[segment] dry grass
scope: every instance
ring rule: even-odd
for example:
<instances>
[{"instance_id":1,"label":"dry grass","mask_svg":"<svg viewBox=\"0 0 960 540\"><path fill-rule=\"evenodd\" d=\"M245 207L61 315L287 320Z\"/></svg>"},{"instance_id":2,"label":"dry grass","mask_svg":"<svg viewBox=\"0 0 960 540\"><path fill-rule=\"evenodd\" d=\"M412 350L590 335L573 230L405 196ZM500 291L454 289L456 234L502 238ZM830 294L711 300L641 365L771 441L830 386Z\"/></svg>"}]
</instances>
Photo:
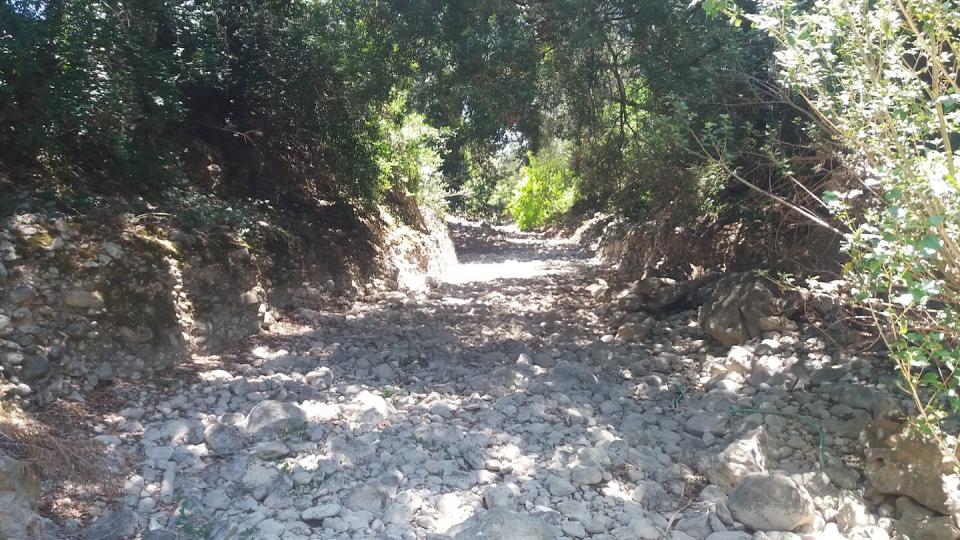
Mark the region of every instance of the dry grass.
<instances>
[{"instance_id":1,"label":"dry grass","mask_svg":"<svg viewBox=\"0 0 960 540\"><path fill-rule=\"evenodd\" d=\"M73 484L97 491L110 491L115 489L117 474L116 468L102 446L95 441L73 434L66 434L55 428L33 419L12 402L0 400L0 452L39 467L45 478Z\"/></svg>"}]
</instances>

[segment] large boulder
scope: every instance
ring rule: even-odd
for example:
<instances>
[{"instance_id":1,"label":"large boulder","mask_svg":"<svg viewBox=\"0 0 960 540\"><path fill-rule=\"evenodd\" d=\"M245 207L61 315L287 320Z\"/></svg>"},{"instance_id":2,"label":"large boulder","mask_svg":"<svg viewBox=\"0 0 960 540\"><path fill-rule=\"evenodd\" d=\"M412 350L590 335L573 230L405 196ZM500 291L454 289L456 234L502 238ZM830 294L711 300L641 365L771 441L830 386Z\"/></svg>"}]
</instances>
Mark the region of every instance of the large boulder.
<instances>
[{"instance_id":1,"label":"large boulder","mask_svg":"<svg viewBox=\"0 0 960 540\"><path fill-rule=\"evenodd\" d=\"M26 506L19 504L11 493L0 493L0 539L18 540L23 539L53 539L59 537L57 527L49 520L41 516L34 510Z\"/></svg>"},{"instance_id":2,"label":"large boulder","mask_svg":"<svg viewBox=\"0 0 960 540\"><path fill-rule=\"evenodd\" d=\"M767 473L767 461L764 447L766 443L766 432L762 426L747 433L742 437L732 442L716 456L707 460L702 468L710 483L719 487L726 492L731 491L749 475Z\"/></svg>"},{"instance_id":3,"label":"large boulder","mask_svg":"<svg viewBox=\"0 0 960 540\"><path fill-rule=\"evenodd\" d=\"M296 405L272 400L266 400L257 403L248 415L245 422L246 431L252 435L271 434L281 434L303 428L307 423L306 413Z\"/></svg>"},{"instance_id":4,"label":"large boulder","mask_svg":"<svg viewBox=\"0 0 960 540\"><path fill-rule=\"evenodd\" d=\"M718 281L710 298L701 309L699 321L702 327L723 345L728 347L740 344L767 331L785 332L796 330L796 324L788 318L796 311L792 301L780 296L769 281L750 273L731 274Z\"/></svg>"},{"instance_id":5,"label":"large boulder","mask_svg":"<svg viewBox=\"0 0 960 540\"><path fill-rule=\"evenodd\" d=\"M37 501L40 494L40 478L38 468L6 455L0 454L0 539L11 539L32 538L43 539L56 537L56 528L53 523L39 515L36 511Z\"/></svg>"},{"instance_id":6,"label":"large boulder","mask_svg":"<svg viewBox=\"0 0 960 540\"><path fill-rule=\"evenodd\" d=\"M14 458L0 454L0 495L9 495L12 502L28 508L35 508L40 492L40 478L37 468Z\"/></svg>"},{"instance_id":7,"label":"large boulder","mask_svg":"<svg viewBox=\"0 0 960 540\"><path fill-rule=\"evenodd\" d=\"M671 278L649 277L636 282L629 288L621 293L618 297L618 307L626 311L644 311L655 314L664 312L689 300L697 285L693 281L679 282Z\"/></svg>"},{"instance_id":8,"label":"large boulder","mask_svg":"<svg viewBox=\"0 0 960 540\"><path fill-rule=\"evenodd\" d=\"M134 538L138 530L138 519L136 515L132 510L127 509L123 509L102 516L93 521L84 531L84 538L88 540L121 540Z\"/></svg>"},{"instance_id":9,"label":"large boulder","mask_svg":"<svg viewBox=\"0 0 960 540\"><path fill-rule=\"evenodd\" d=\"M952 517L934 514L927 509L913 502L910 498L900 497L896 502L897 521L895 523L896 530L912 539L939 540L955 540L960 537L960 529Z\"/></svg>"},{"instance_id":10,"label":"large boulder","mask_svg":"<svg viewBox=\"0 0 960 540\"><path fill-rule=\"evenodd\" d=\"M364 390L356 395L345 408L347 414L354 422L363 423L376 424L386 420L397 411L383 396Z\"/></svg>"},{"instance_id":11,"label":"large boulder","mask_svg":"<svg viewBox=\"0 0 960 540\"><path fill-rule=\"evenodd\" d=\"M907 496L926 507L942 514L952 515L960 513L960 479L954 467L960 458L960 451L955 444L950 445L955 453L951 455L932 440L927 440L909 433L906 425L891 419L879 418L867 427L866 432L868 445L864 470L866 477L875 490L881 493Z\"/></svg>"},{"instance_id":12,"label":"large boulder","mask_svg":"<svg viewBox=\"0 0 960 540\"><path fill-rule=\"evenodd\" d=\"M782 475L755 475L745 478L729 496L727 504L734 518L742 523L749 529L757 531L793 531L812 524L816 518L814 502L809 493L790 478Z\"/></svg>"}]
</instances>

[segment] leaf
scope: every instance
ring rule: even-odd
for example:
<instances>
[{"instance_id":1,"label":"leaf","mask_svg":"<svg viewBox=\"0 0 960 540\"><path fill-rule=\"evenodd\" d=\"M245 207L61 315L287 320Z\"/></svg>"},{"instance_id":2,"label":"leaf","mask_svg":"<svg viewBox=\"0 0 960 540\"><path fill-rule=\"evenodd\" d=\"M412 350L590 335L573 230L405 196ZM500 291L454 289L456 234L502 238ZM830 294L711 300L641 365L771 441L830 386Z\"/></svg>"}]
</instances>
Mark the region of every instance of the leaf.
<instances>
[{"instance_id":1,"label":"leaf","mask_svg":"<svg viewBox=\"0 0 960 540\"><path fill-rule=\"evenodd\" d=\"M900 305L904 306L908 306L912 304L915 299L913 294L909 293L906 293L895 296L893 299L894 302Z\"/></svg>"},{"instance_id":2,"label":"leaf","mask_svg":"<svg viewBox=\"0 0 960 540\"><path fill-rule=\"evenodd\" d=\"M929 225L934 226L939 226L943 224L946 218L942 215L933 215L928 217L928 221Z\"/></svg>"},{"instance_id":3,"label":"leaf","mask_svg":"<svg viewBox=\"0 0 960 540\"><path fill-rule=\"evenodd\" d=\"M942 245L939 236L933 235L925 235L920 243L920 246L926 255L933 255L940 251Z\"/></svg>"}]
</instances>

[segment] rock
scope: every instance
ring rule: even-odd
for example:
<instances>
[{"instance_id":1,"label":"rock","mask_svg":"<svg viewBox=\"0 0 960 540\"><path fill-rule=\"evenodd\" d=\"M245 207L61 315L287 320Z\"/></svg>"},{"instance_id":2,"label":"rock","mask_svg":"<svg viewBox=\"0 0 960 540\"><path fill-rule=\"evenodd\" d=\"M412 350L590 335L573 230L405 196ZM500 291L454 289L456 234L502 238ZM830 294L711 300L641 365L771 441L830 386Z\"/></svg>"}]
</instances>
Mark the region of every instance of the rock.
<instances>
[{"instance_id":1,"label":"rock","mask_svg":"<svg viewBox=\"0 0 960 540\"><path fill-rule=\"evenodd\" d=\"M582 524L578 521L563 521L560 527L565 535L575 538L583 538L587 536L587 532Z\"/></svg>"},{"instance_id":2,"label":"rock","mask_svg":"<svg viewBox=\"0 0 960 540\"><path fill-rule=\"evenodd\" d=\"M51 540L62 537L57 532L55 525L49 520L41 516L35 511L14 501L11 494L0 494L0 539L20 540L33 539Z\"/></svg>"},{"instance_id":3,"label":"rock","mask_svg":"<svg viewBox=\"0 0 960 540\"><path fill-rule=\"evenodd\" d=\"M630 294L637 299L636 305L639 309L653 313L662 313L682 302L687 301L696 287L695 283L690 281L680 282L669 278L655 277L648 277L637 282L630 290Z\"/></svg>"},{"instance_id":4,"label":"rock","mask_svg":"<svg viewBox=\"0 0 960 540\"><path fill-rule=\"evenodd\" d=\"M397 525L407 525L412 521L414 510L413 510L402 504L392 503L384 511L382 520L386 523Z\"/></svg>"},{"instance_id":5,"label":"rock","mask_svg":"<svg viewBox=\"0 0 960 540\"><path fill-rule=\"evenodd\" d=\"M641 518L634 518L628 525L628 529L630 537L642 540L658 540L664 537L659 530L649 520Z\"/></svg>"},{"instance_id":6,"label":"rock","mask_svg":"<svg viewBox=\"0 0 960 540\"><path fill-rule=\"evenodd\" d=\"M14 305L25 304L30 302L36 296L36 292L34 288L28 285L17 285L8 290L7 297L7 301Z\"/></svg>"},{"instance_id":7,"label":"rock","mask_svg":"<svg viewBox=\"0 0 960 540\"><path fill-rule=\"evenodd\" d=\"M395 413L395 409L381 396L377 395L365 390L363 390L356 395L351 402L349 409L352 413L354 421L358 422L375 424L385 420Z\"/></svg>"},{"instance_id":8,"label":"rock","mask_svg":"<svg viewBox=\"0 0 960 540\"><path fill-rule=\"evenodd\" d=\"M547 481L547 486L550 494L556 497L565 497L573 493L576 488L571 482L559 476L553 475Z\"/></svg>"},{"instance_id":9,"label":"rock","mask_svg":"<svg viewBox=\"0 0 960 540\"><path fill-rule=\"evenodd\" d=\"M635 502L639 503L648 509L658 511L670 508L674 503L669 495L660 484L654 481L645 481L637 486L632 494L632 498Z\"/></svg>"},{"instance_id":10,"label":"rock","mask_svg":"<svg viewBox=\"0 0 960 540\"><path fill-rule=\"evenodd\" d=\"M214 525L212 531L207 538L210 540L237 540L240 530L238 524L219 522Z\"/></svg>"},{"instance_id":11,"label":"rock","mask_svg":"<svg viewBox=\"0 0 960 540\"><path fill-rule=\"evenodd\" d=\"M846 532L847 540L890 540L890 536L886 530L878 526L867 526L865 527L858 527Z\"/></svg>"},{"instance_id":12,"label":"rock","mask_svg":"<svg viewBox=\"0 0 960 540\"><path fill-rule=\"evenodd\" d=\"M237 426L215 423L208 426L204 431L204 439L209 450L216 454L225 454L234 452L240 449L243 445L243 435Z\"/></svg>"},{"instance_id":13,"label":"rock","mask_svg":"<svg viewBox=\"0 0 960 540\"><path fill-rule=\"evenodd\" d=\"M577 451L578 462L582 465L598 467L602 469L608 468L611 464L611 460L607 452L599 448L585 447Z\"/></svg>"},{"instance_id":14,"label":"rock","mask_svg":"<svg viewBox=\"0 0 960 540\"><path fill-rule=\"evenodd\" d=\"M254 435L260 435L265 433L284 434L303 428L307 423L307 418L305 412L295 405L271 400L266 400L257 403L247 416L244 424L247 433Z\"/></svg>"},{"instance_id":15,"label":"rock","mask_svg":"<svg viewBox=\"0 0 960 540\"><path fill-rule=\"evenodd\" d=\"M103 242L103 249L105 253L109 256L114 259L120 259L123 255L123 248L119 245L113 242Z\"/></svg>"},{"instance_id":16,"label":"rock","mask_svg":"<svg viewBox=\"0 0 960 540\"><path fill-rule=\"evenodd\" d=\"M952 515L960 512L960 478L953 467L960 457L960 450L954 442L951 446L957 453L953 458L940 449L936 442L921 439L908 433L906 426L893 420L881 418L867 426L867 447L864 473L875 490L881 493L907 496L938 513Z\"/></svg>"},{"instance_id":17,"label":"rock","mask_svg":"<svg viewBox=\"0 0 960 540\"><path fill-rule=\"evenodd\" d=\"M705 538L713 532L709 524L709 514L697 511L688 511L681 514L674 524L674 529L678 530L686 534L692 538L699 539Z\"/></svg>"},{"instance_id":18,"label":"rock","mask_svg":"<svg viewBox=\"0 0 960 540\"><path fill-rule=\"evenodd\" d=\"M328 503L317 506L306 508L301 513L301 519L308 522L321 520L339 515L343 509L339 504L333 503Z\"/></svg>"},{"instance_id":19,"label":"rock","mask_svg":"<svg viewBox=\"0 0 960 540\"><path fill-rule=\"evenodd\" d=\"M70 307L82 309L98 309L104 307L104 300L103 296L100 292L80 290L64 290L63 297L64 304Z\"/></svg>"},{"instance_id":20,"label":"rock","mask_svg":"<svg viewBox=\"0 0 960 540\"><path fill-rule=\"evenodd\" d=\"M860 484L861 479L859 473L851 469L841 465L828 465L824 470L830 480L838 487L848 490L855 490Z\"/></svg>"},{"instance_id":21,"label":"rock","mask_svg":"<svg viewBox=\"0 0 960 540\"><path fill-rule=\"evenodd\" d=\"M312 422L331 422L336 420L340 417L341 409L339 405L310 400L306 400L300 405L301 409L307 414L308 419Z\"/></svg>"},{"instance_id":22,"label":"rock","mask_svg":"<svg viewBox=\"0 0 960 540\"><path fill-rule=\"evenodd\" d=\"M937 515L906 497L899 497L896 502L896 508L898 517L894 527L901 533L912 539L935 540L955 540L960 538L960 530L952 517Z\"/></svg>"},{"instance_id":23,"label":"rock","mask_svg":"<svg viewBox=\"0 0 960 540\"><path fill-rule=\"evenodd\" d=\"M268 488L273 485L280 475L279 470L274 466L255 462L248 465L242 475L241 482L244 487L256 494L256 498L260 500Z\"/></svg>"},{"instance_id":24,"label":"rock","mask_svg":"<svg viewBox=\"0 0 960 540\"><path fill-rule=\"evenodd\" d=\"M290 453L290 449L283 443L275 441L264 441L257 444L254 449L254 452L257 457L264 460L274 460L286 456Z\"/></svg>"},{"instance_id":25,"label":"rock","mask_svg":"<svg viewBox=\"0 0 960 540\"><path fill-rule=\"evenodd\" d=\"M9 496L9 502L31 509L35 509L40 493L40 475L36 467L4 455L0 453L0 494Z\"/></svg>"},{"instance_id":26,"label":"rock","mask_svg":"<svg viewBox=\"0 0 960 540\"><path fill-rule=\"evenodd\" d=\"M159 493L161 502L170 503L174 498L175 493L177 469L175 464L171 463L164 471L161 480Z\"/></svg>"},{"instance_id":27,"label":"rock","mask_svg":"<svg viewBox=\"0 0 960 540\"><path fill-rule=\"evenodd\" d=\"M752 474L761 474L767 472L767 461L764 447L766 443L766 432L762 426L747 433L741 438L732 442L714 458L709 460L704 468L705 475L710 482L728 492L740 484L743 479Z\"/></svg>"},{"instance_id":28,"label":"rock","mask_svg":"<svg viewBox=\"0 0 960 540\"><path fill-rule=\"evenodd\" d=\"M387 494L376 486L369 484L356 487L345 500L345 506L351 510L362 511L368 511L376 514L382 511L387 502Z\"/></svg>"},{"instance_id":29,"label":"rock","mask_svg":"<svg viewBox=\"0 0 960 540\"><path fill-rule=\"evenodd\" d=\"M27 355L22 362L21 376L26 379L31 381L39 379L47 375L50 370L50 362L45 356L33 355Z\"/></svg>"},{"instance_id":30,"label":"rock","mask_svg":"<svg viewBox=\"0 0 960 540\"><path fill-rule=\"evenodd\" d=\"M653 323L653 319L648 319L642 322L634 322L623 324L618 330L616 335L617 339L623 342L638 342L648 339L652 333Z\"/></svg>"},{"instance_id":31,"label":"rock","mask_svg":"<svg viewBox=\"0 0 960 540\"><path fill-rule=\"evenodd\" d=\"M711 412L697 413L691 417L685 422L685 426L688 432L697 435L702 435L706 433L710 433L714 435L722 435L727 431L726 426L728 415L724 413Z\"/></svg>"},{"instance_id":32,"label":"rock","mask_svg":"<svg viewBox=\"0 0 960 540\"><path fill-rule=\"evenodd\" d=\"M517 501L519 494L519 489L516 484L510 483L505 484L501 484L489 487L484 491L483 496L484 505L489 509L502 508L512 510L516 509Z\"/></svg>"},{"instance_id":33,"label":"rock","mask_svg":"<svg viewBox=\"0 0 960 540\"><path fill-rule=\"evenodd\" d=\"M844 493L841 498L837 511L835 522L842 531L847 531L861 526L870 525L870 520L867 508L865 504L851 493Z\"/></svg>"},{"instance_id":34,"label":"rock","mask_svg":"<svg viewBox=\"0 0 960 540\"><path fill-rule=\"evenodd\" d=\"M198 444L204 441L204 430L202 425L199 421L193 420L174 419L166 421L155 428L150 428L150 433L145 433L144 438L151 440L162 439L178 445L183 444Z\"/></svg>"},{"instance_id":35,"label":"rock","mask_svg":"<svg viewBox=\"0 0 960 540\"><path fill-rule=\"evenodd\" d=\"M533 357L533 364L540 367L547 368L551 368L555 366L556 362L554 358L550 354L542 353L536 353Z\"/></svg>"},{"instance_id":36,"label":"rock","mask_svg":"<svg viewBox=\"0 0 960 540\"><path fill-rule=\"evenodd\" d=\"M706 540L752 540L753 535L740 531L721 531L712 533L706 537Z\"/></svg>"},{"instance_id":37,"label":"rock","mask_svg":"<svg viewBox=\"0 0 960 540\"><path fill-rule=\"evenodd\" d=\"M137 531L138 527L137 517L133 511L128 509L123 509L98 518L84 530L84 538L87 540L126 540L134 537Z\"/></svg>"},{"instance_id":38,"label":"rock","mask_svg":"<svg viewBox=\"0 0 960 540\"><path fill-rule=\"evenodd\" d=\"M176 532L164 529L156 529L147 532L142 535L142 540L179 540L180 536Z\"/></svg>"},{"instance_id":39,"label":"rock","mask_svg":"<svg viewBox=\"0 0 960 540\"><path fill-rule=\"evenodd\" d=\"M741 522L749 529L761 531L792 531L813 523L816 517L814 504L808 492L786 476L778 475L752 475L744 479L729 496L727 504L735 519Z\"/></svg>"},{"instance_id":40,"label":"rock","mask_svg":"<svg viewBox=\"0 0 960 540\"><path fill-rule=\"evenodd\" d=\"M602 482L603 478L603 470L600 468L595 466L577 465L571 471L571 479L575 484L586 485L596 484Z\"/></svg>"},{"instance_id":41,"label":"rock","mask_svg":"<svg viewBox=\"0 0 960 540\"><path fill-rule=\"evenodd\" d=\"M740 344L767 331L785 332L796 330L796 324L789 319L793 311L786 301L775 293L768 281L751 273L743 273L730 275L718 281L710 298L701 309L699 320L702 327L721 344L728 347Z\"/></svg>"},{"instance_id":42,"label":"rock","mask_svg":"<svg viewBox=\"0 0 960 540\"><path fill-rule=\"evenodd\" d=\"M142 326L134 328L123 326L118 329L118 333L123 340L130 344L141 345L151 342L154 338L153 330L147 326Z\"/></svg>"},{"instance_id":43,"label":"rock","mask_svg":"<svg viewBox=\"0 0 960 540\"><path fill-rule=\"evenodd\" d=\"M448 533L454 540L552 540L558 537L555 530L544 521L533 516L522 514L504 509L495 509L484 512L479 512L464 522L452 528Z\"/></svg>"}]
</instances>

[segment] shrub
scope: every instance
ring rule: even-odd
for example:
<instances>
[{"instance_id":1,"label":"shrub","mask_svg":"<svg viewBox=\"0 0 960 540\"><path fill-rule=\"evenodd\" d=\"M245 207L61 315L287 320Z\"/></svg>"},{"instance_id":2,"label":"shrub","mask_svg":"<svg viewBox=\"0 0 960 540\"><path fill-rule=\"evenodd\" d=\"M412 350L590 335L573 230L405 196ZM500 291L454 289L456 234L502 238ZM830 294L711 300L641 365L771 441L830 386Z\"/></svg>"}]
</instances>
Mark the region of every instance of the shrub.
<instances>
[{"instance_id":1,"label":"shrub","mask_svg":"<svg viewBox=\"0 0 960 540\"><path fill-rule=\"evenodd\" d=\"M538 228L557 218L570 209L576 198L579 180L569 166L569 152L564 144L556 142L529 156L529 163L521 169L521 177L513 197L508 206L509 212L522 231Z\"/></svg>"},{"instance_id":2,"label":"shrub","mask_svg":"<svg viewBox=\"0 0 960 540\"><path fill-rule=\"evenodd\" d=\"M508 207L519 182L521 165L518 157L521 153L519 148L506 148L494 154L465 151L464 160L467 166L467 177L460 192L462 196L462 210L467 216L477 219L487 219L500 223L508 215Z\"/></svg>"},{"instance_id":3,"label":"shrub","mask_svg":"<svg viewBox=\"0 0 960 540\"><path fill-rule=\"evenodd\" d=\"M960 50L960 14L947 3L919 0L819 0L813 3L788 1L763 3L759 14L743 14L727 5L736 20L741 15L766 31L779 43L776 56L781 84L797 95L819 128L821 138L832 143L848 168L857 172L861 184L822 193L822 202L846 228L845 249L850 259L845 269L859 307L873 316L901 374L903 386L914 401L921 431L939 437L939 424L949 410L960 411L960 402L957 366L960 361L960 245L960 186L956 172L955 137L960 131L960 90L956 77L960 63L953 51Z\"/></svg>"},{"instance_id":4,"label":"shrub","mask_svg":"<svg viewBox=\"0 0 960 540\"><path fill-rule=\"evenodd\" d=\"M383 188L398 187L417 198L420 203L442 212L446 210L446 182L440 170L443 159L440 153L444 140L444 136L442 131L428 124L424 115L409 109L405 95L401 93L394 97L386 108L380 124L381 134L383 142L378 164L381 172L381 183Z\"/></svg>"}]
</instances>

